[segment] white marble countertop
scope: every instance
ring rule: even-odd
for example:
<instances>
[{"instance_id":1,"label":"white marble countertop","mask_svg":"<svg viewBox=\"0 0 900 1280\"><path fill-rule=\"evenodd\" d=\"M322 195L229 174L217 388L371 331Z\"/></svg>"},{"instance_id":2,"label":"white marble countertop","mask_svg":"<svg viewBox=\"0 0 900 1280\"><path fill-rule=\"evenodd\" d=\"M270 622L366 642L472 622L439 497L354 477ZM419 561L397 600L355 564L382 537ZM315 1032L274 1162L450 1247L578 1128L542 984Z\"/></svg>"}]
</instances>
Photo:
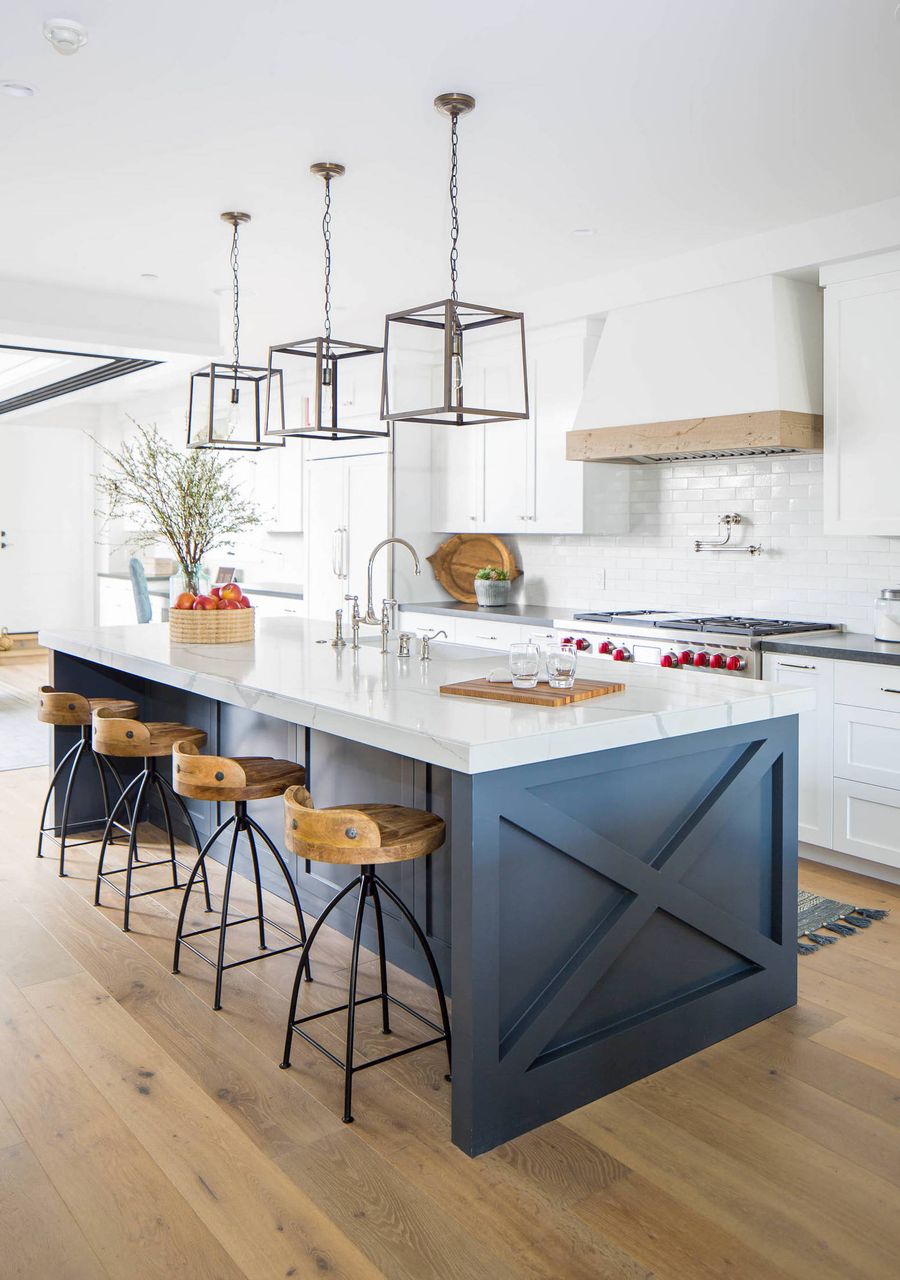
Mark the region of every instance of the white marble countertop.
<instances>
[{"instance_id":1,"label":"white marble countertop","mask_svg":"<svg viewBox=\"0 0 900 1280\"><path fill-rule=\"evenodd\" d=\"M472 774L798 713L815 705L813 692L739 677L620 664L604 658L580 658L578 675L626 683L626 691L568 707L550 708L441 696L439 685L483 675L504 662L503 655L445 644L433 644L431 662L381 655L375 629L364 628L365 646L358 651L330 648L331 625L288 618L257 619L256 643L237 645L172 645L165 623L40 631L42 646L165 684L437 765Z\"/></svg>"}]
</instances>

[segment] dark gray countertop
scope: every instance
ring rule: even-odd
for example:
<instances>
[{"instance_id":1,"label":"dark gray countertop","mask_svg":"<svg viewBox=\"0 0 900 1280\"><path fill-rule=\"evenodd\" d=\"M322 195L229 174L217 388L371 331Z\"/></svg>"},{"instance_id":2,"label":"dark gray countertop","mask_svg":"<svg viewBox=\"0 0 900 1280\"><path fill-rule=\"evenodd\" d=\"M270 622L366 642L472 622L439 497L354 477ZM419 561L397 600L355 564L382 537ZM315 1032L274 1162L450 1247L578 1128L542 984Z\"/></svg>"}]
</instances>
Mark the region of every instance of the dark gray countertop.
<instances>
[{"instance_id":1,"label":"dark gray countertop","mask_svg":"<svg viewBox=\"0 0 900 1280\"><path fill-rule=\"evenodd\" d=\"M819 637L809 636L802 638L768 638L761 641L762 652L801 655L900 666L900 645L877 641L869 634L846 632L838 634L825 634Z\"/></svg>"},{"instance_id":2,"label":"dark gray countertop","mask_svg":"<svg viewBox=\"0 0 900 1280\"><path fill-rule=\"evenodd\" d=\"M513 604L497 607L483 607L451 600L424 602L414 602L401 605L401 611L445 615L463 616L539 626L550 625L555 620L566 622L574 620L576 611L548 605Z\"/></svg>"}]
</instances>

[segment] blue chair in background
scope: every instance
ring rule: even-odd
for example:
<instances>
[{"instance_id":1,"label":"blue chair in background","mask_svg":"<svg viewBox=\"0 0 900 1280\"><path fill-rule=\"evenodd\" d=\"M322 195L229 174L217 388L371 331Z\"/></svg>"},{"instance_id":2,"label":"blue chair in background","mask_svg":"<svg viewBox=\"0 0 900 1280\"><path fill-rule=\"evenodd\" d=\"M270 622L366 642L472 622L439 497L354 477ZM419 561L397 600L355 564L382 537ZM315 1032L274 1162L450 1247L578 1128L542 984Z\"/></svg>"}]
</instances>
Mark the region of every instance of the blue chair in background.
<instances>
[{"instance_id":1,"label":"blue chair in background","mask_svg":"<svg viewBox=\"0 0 900 1280\"><path fill-rule=\"evenodd\" d=\"M152 619L152 610L145 571L142 562L136 557L131 557L129 564L129 572L131 578L138 624L145 624L150 623Z\"/></svg>"}]
</instances>

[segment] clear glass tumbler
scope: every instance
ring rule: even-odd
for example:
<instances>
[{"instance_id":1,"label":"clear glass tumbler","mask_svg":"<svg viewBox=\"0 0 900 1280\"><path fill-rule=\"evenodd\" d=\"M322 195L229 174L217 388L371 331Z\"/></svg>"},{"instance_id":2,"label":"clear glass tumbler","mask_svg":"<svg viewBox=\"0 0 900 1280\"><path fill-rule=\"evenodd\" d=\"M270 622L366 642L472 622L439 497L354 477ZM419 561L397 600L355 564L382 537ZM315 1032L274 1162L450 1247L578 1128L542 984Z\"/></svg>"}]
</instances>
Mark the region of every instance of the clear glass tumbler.
<instances>
[{"instance_id":1,"label":"clear glass tumbler","mask_svg":"<svg viewBox=\"0 0 900 1280\"><path fill-rule=\"evenodd\" d=\"M531 689L535 687L538 681L541 657L539 647L531 643L515 643L510 646L509 653L509 665L512 678L512 683L515 688Z\"/></svg>"},{"instance_id":2,"label":"clear glass tumbler","mask_svg":"<svg viewBox=\"0 0 900 1280\"><path fill-rule=\"evenodd\" d=\"M547 651L546 658L549 684L551 688L568 689L574 685L577 661L577 652L573 645L563 645Z\"/></svg>"}]
</instances>

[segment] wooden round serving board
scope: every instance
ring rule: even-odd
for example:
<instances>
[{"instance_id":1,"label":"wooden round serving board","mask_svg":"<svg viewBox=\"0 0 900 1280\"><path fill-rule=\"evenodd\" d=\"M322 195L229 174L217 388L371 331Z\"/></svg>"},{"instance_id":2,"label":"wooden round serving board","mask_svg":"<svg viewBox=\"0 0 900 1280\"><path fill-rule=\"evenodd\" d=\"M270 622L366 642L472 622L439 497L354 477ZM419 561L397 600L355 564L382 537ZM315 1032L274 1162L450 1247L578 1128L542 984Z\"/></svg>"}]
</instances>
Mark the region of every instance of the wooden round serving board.
<instances>
[{"instance_id":1,"label":"wooden round serving board","mask_svg":"<svg viewBox=\"0 0 900 1280\"><path fill-rule=\"evenodd\" d=\"M428 559L434 570L437 580L451 596L463 603L477 603L474 587L474 577L478 569L490 567L506 570L511 581L521 574L515 563L511 551L499 536L486 533L471 534L456 534L443 543Z\"/></svg>"}]
</instances>

